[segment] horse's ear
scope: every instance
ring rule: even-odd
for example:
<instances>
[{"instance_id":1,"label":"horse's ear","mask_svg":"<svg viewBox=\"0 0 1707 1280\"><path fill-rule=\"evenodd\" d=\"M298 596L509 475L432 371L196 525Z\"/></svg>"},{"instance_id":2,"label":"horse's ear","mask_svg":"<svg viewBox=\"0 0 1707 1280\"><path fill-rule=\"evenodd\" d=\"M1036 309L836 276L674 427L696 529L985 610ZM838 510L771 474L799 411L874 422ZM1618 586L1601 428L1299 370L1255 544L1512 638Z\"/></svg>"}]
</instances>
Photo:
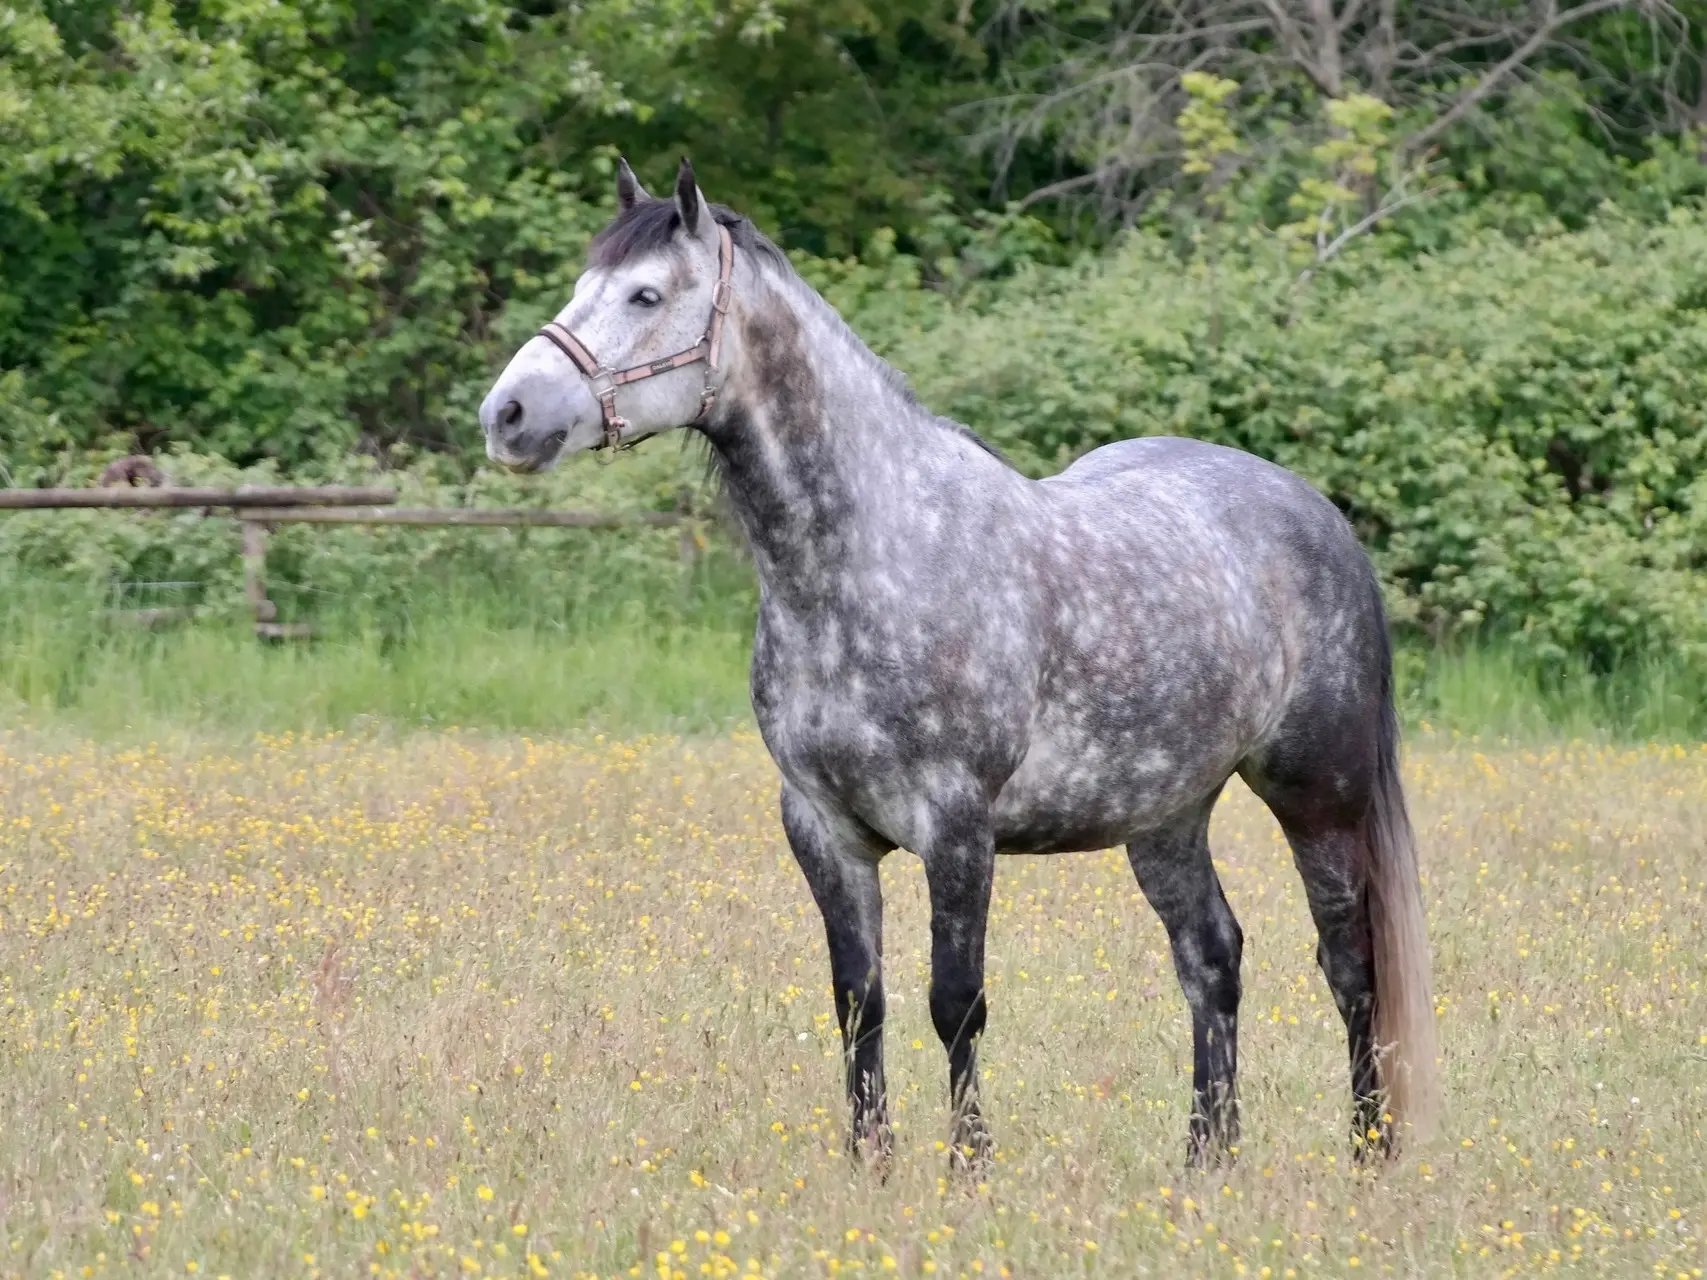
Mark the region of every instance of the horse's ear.
<instances>
[{"instance_id":1,"label":"horse's ear","mask_svg":"<svg viewBox=\"0 0 1707 1280\"><path fill-rule=\"evenodd\" d=\"M674 197L683 228L689 235L702 239L709 239L712 231L712 219L706 211L703 194L698 188L691 162L684 157L679 168Z\"/></svg>"},{"instance_id":2,"label":"horse's ear","mask_svg":"<svg viewBox=\"0 0 1707 1280\"><path fill-rule=\"evenodd\" d=\"M639 182L625 158L619 158L616 182L617 197L620 210L626 213L640 203L650 200L650 196Z\"/></svg>"}]
</instances>

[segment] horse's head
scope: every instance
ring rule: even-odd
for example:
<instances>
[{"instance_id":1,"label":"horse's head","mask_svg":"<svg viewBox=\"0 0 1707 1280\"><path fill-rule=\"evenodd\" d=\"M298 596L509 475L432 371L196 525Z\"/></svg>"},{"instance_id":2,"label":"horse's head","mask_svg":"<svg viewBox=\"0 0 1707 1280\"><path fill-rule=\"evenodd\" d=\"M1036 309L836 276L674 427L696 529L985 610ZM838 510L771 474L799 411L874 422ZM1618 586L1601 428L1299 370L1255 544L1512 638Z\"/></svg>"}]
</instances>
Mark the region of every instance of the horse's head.
<instances>
[{"instance_id":1,"label":"horse's head","mask_svg":"<svg viewBox=\"0 0 1707 1280\"><path fill-rule=\"evenodd\" d=\"M672 198L654 200L642 189L624 160L617 176L618 216L590 244L587 267L564 310L516 353L483 402L479 414L490 458L512 470L530 472L547 469L564 456L604 445L626 444L698 420L709 408L720 379L722 319L729 305L733 244L698 189L691 166L684 159Z\"/></svg>"}]
</instances>

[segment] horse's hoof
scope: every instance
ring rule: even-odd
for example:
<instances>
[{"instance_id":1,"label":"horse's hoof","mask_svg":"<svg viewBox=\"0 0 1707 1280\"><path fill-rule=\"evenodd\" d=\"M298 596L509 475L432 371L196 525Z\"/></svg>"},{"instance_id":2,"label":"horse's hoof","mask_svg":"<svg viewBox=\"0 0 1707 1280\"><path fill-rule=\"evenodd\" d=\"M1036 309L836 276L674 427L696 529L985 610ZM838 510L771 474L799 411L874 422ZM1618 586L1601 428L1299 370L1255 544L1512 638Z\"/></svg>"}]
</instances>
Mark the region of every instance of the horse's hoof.
<instances>
[{"instance_id":1,"label":"horse's hoof","mask_svg":"<svg viewBox=\"0 0 1707 1280\"><path fill-rule=\"evenodd\" d=\"M955 1145L950 1152L950 1174L955 1181L966 1183L982 1183L987 1181L993 1164L993 1154L987 1149L980 1149L971 1145Z\"/></svg>"},{"instance_id":2,"label":"horse's hoof","mask_svg":"<svg viewBox=\"0 0 1707 1280\"><path fill-rule=\"evenodd\" d=\"M886 1123L869 1129L849 1144L849 1155L862 1170L880 1185L887 1182L893 1163L893 1132Z\"/></svg>"},{"instance_id":3,"label":"horse's hoof","mask_svg":"<svg viewBox=\"0 0 1707 1280\"><path fill-rule=\"evenodd\" d=\"M880 1182L887 1178L893 1155L894 1133L882 1108L856 1114L849 1134L847 1152L852 1160Z\"/></svg>"},{"instance_id":4,"label":"horse's hoof","mask_svg":"<svg viewBox=\"0 0 1707 1280\"><path fill-rule=\"evenodd\" d=\"M950 1172L956 1179L980 1182L987 1180L993 1161L993 1141L981 1118L976 1117L957 1127L950 1148Z\"/></svg>"},{"instance_id":5,"label":"horse's hoof","mask_svg":"<svg viewBox=\"0 0 1707 1280\"><path fill-rule=\"evenodd\" d=\"M1188 1141L1186 1168L1188 1172L1202 1172L1230 1167L1238 1160L1239 1148L1236 1143L1219 1140L1202 1140L1194 1138Z\"/></svg>"},{"instance_id":6,"label":"horse's hoof","mask_svg":"<svg viewBox=\"0 0 1707 1280\"><path fill-rule=\"evenodd\" d=\"M1391 1129L1388 1125L1382 1124L1367 1131L1353 1134L1351 1139L1352 1159L1357 1166L1369 1168L1376 1167L1394 1158L1397 1152Z\"/></svg>"}]
</instances>

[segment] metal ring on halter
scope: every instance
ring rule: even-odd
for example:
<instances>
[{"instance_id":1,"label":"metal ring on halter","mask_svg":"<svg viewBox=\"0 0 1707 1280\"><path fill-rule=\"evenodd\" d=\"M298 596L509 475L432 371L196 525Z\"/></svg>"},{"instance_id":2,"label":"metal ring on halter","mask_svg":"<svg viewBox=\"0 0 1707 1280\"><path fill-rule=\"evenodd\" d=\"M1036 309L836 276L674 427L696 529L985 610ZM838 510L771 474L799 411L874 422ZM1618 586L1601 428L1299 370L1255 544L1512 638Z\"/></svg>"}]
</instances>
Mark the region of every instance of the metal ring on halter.
<instances>
[{"instance_id":1,"label":"metal ring on halter","mask_svg":"<svg viewBox=\"0 0 1707 1280\"><path fill-rule=\"evenodd\" d=\"M734 245L727 226L717 223L719 274L713 288L711 312L706 330L697 345L669 356L615 372L605 367L569 328L553 319L538 331L561 351L587 380L590 388L600 405L605 430L600 446L613 452L640 443L637 439L624 446L621 435L632 425L617 412L615 404L616 388L702 361L707 365L700 409L693 422L703 421L711 411L717 394L715 383L723 325L733 300L732 278Z\"/></svg>"},{"instance_id":2,"label":"metal ring on halter","mask_svg":"<svg viewBox=\"0 0 1707 1280\"><path fill-rule=\"evenodd\" d=\"M605 423L603 446L613 452L623 448L622 434L631 424L616 411L614 402L615 390L614 385L599 396Z\"/></svg>"}]
</instances>

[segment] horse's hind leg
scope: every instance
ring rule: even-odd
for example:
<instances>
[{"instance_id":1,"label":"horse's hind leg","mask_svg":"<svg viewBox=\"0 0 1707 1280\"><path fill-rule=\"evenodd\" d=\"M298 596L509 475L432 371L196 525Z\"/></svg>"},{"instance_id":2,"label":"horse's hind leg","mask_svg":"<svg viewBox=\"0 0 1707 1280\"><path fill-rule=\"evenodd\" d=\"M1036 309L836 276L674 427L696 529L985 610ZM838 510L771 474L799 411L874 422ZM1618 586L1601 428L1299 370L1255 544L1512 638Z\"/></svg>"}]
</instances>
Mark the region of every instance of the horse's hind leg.
<instances>
[{"instance_id":1,"label":"horse's hind leg","mask_svg":"<svg viewBox=\"0 0 1707 1280\"><path fill-rule=\"evenodd\" d=\"M1188 1159L1199 1167L1232 1152L1238 1143L1239 1123L1236 1085L1237 1055L1237 1016L1241 993L1242 930L1227 903L1213 865L1206 836L1213 799L1198 812L1172 826L1149 832L1126 847L1141 889L1166 927L1178 976L1193 1017L1193 1096Z\"/></svg>"},{"instance_id":2,"label":"horse's hind leg","mask_svg":"<svg viewBox=\"0 0 1707 1280\"><path fill-rule=\"evenodd\" d=\"M823 815L786 783L781 796L784 831L823 917L831 961L834 996L844 1048L847 1094L851 1110L850 1152L880 1162L888 1158L891 1142L885 1095L882 1037L886 1003L881 975L882 919L879 861L886 850L850 819Z\"/></svg>"},{"instance_id":3,"label":"horse's hind leg","mask_svg":"<svg viewBox=\"0 0 1707 1280\"><path fill-rule=\"evenodd\" d=\"M1318 932L1317 959L1347 1030L1353 1100L1352 1141L1356 1150L1386 1149L1391 1137L1382 1116L1381 1089L1373 1036L1376 978L1367 896L1367 856L1360 824L1310 822L1280 818L1304 882L1307 900Z\"/></svg>"},{"instance_id":4,"label":"horse's hind leg","mask_svg":"<svg viewBox=\"0 0 1707 1280\"><path fill-rule=\"evenodd\" d=\"M1282 760L1270 761L1264 773L1247 773L1247 779L1278 819L1293 852L1318 934L1317 959L1347 1030L1353 1100L1352 1135L1355 1150L1387 1149L1391 1138L1383 1116L1380 1076L1375 1051L1376 970L1368 896L1371 859L1364 816L1369 806L1370 770L1352 752L1336 762L1327 751L1314 768L1288 769Z\"/></svg>"},{"instance_id":5,"label":"horse's hind leg","mask_svg":"<svg viewBox=\"0 0 1707 1280\"><path fill-rule=\"evenodd\" d=\"M1344 567L1339 583L1317 582L1312 607L1302 608L1294 620L1308 632L1283 717L1257 751L1240 764L1240 773L1279 821L1291 846L1318 933L1318 960L1346 1026L1354 1102L1352 1128L1357 1155L1394 1151L1396 1132L1427 1138L1438 1108L1437 1049L1426 921L1412 833L1399 768L1399 728L1392 704L1391 658L1376 584L1364 564L1355 573Z\"/></svg>"}]
</instances>

